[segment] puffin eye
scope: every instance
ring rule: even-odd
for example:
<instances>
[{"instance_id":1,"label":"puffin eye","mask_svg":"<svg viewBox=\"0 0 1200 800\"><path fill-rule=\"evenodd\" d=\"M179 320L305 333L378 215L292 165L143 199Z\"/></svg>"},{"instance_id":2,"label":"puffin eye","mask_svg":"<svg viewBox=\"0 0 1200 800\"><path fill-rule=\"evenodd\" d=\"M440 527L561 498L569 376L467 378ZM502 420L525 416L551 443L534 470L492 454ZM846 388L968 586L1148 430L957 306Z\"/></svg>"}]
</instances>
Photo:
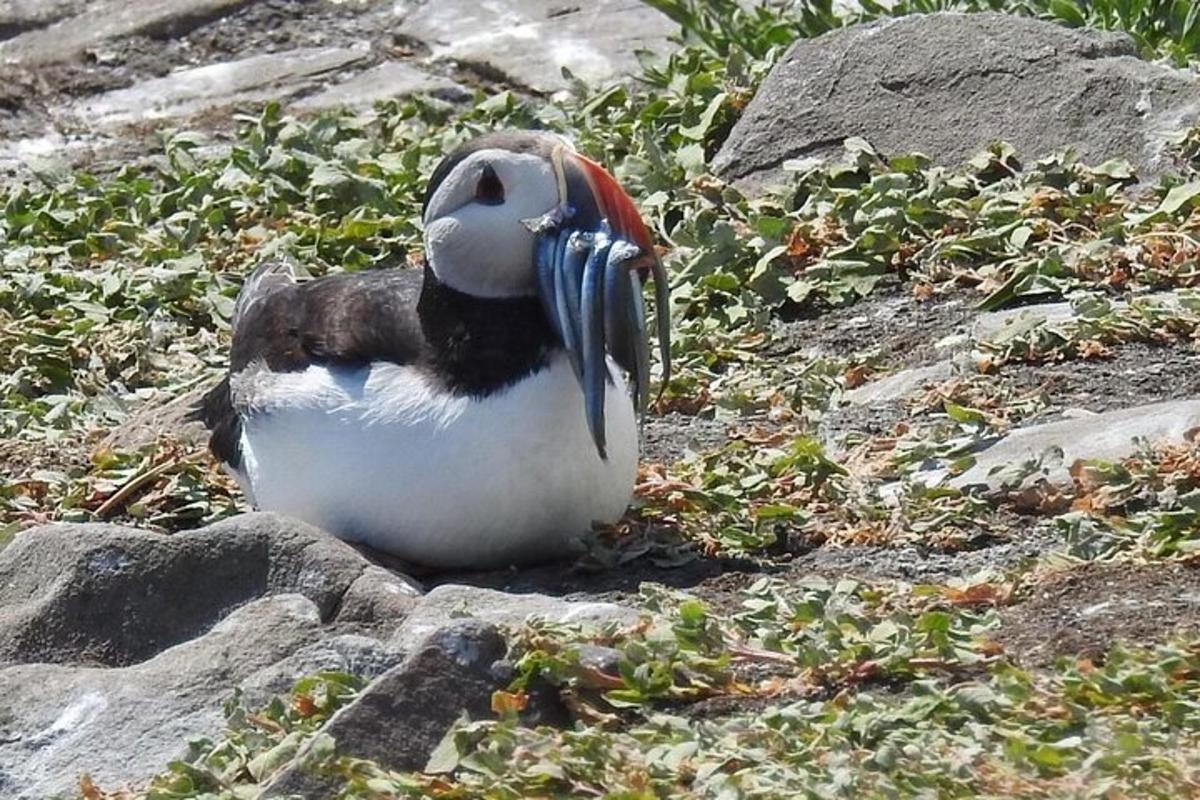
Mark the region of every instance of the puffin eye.
<instances>
[{"instance_id":1,"label":"puffin eye","mask_svg":"<svg viewBox=\"0 0 1200 800\"><path fill-rule=\"evenodd\" d=\"M475 201L485 205L500 205L504 203L505 197L504 187L490 163L484 166L481 176L477 184L475 195Z\"/></svg>"}]
</instances>

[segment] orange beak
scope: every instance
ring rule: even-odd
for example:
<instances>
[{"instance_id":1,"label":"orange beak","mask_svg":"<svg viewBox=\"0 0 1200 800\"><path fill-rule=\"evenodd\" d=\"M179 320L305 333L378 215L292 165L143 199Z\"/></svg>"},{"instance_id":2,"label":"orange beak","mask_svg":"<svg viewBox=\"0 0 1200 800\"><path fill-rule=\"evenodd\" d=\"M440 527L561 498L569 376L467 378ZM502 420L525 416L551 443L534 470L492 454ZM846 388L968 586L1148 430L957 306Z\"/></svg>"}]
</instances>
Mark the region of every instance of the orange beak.
<instances>
[{"instance_id":1,"label":"orange beak","mask_svg":"<svg viewBox=\"0 0 1200 800\"><path fill-rule=\"evenodd\" d=\"M649 266L648 261L657 257L652 236L633 200L615 178L600 164L578 153L570 153L582 173L598 205L601 216L608 220L609 226L616 237L637 245L642 250L642 255L633 266Z\"/></svg>"},{"instance_id":2,"label":"orange beak","mask_svg":"<svg viewBox=\"0 0 1200 800\"><path fill-rule=\"evenodd\" d=\"M557 185L559 207L539 221L535 265L539 289L548 320L559 335L583 389L588 424L601 458L605 457L604 387L608 381L605 352L631 375L635 406L641 413L648 406L649 364L645 310L642 295L643 282L652 276L655 289L657 330L661 356L664 388L670 377L669 343L668 284L650 232L633 201L616 179L602 166L559 143L552 151L551 160Z\"/></svg>"}]
</instances>

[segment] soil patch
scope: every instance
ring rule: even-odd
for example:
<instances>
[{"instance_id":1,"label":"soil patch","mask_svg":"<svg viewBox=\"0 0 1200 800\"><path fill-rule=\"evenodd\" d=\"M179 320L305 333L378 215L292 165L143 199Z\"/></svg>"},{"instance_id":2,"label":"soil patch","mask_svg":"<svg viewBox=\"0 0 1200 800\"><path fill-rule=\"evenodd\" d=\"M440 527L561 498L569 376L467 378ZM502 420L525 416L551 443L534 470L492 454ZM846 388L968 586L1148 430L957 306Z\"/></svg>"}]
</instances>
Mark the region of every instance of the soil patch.
<instances>
[{"instance_id":1,"label":"soil patch","mask_svg":"<svg viewBox=\"0 0 1200 800\"><path fill-rule=\"evenodd\" d=\"M1200 563L1158 563L1142 565L1092 563L1052 577L1037 585L1031 598L1001 612L1002 626L994 637L1014 657L1028 666L1045 666L1065 655L1099 661L1113 645L1120 643L1150 646L1164 640L1200 630Z\"/></svg>"},{"instance_id":2,"label":"soil patch","mask_svg":"<svg viewBox=\"0 0 1200 800\"><path fill-rule=\"evenodd\" d=\"M724 421L698 416L690 416L676 412L659 416L648 416L645 420L642 435L642 462L671 464L684 458L690 452L700 452L718 449L728 441L728 426Z\"/></svg>"},{"instance_id":3,"label":"soil patch","mask_svg":"<svg viewBox=\"0 0 1200 800\"><path fill-rule=\"evenodd\" d=\"M947 357L946 346L937 346L949 337L969 334L974 316L973 305L979 295L965 291L956 291L925 302L917 302L911 295L911 285L906 285L879 287L875 292L852 305L823 311L816 309L774 330L771 353L780 355L803 350L818 355L845 358L874 352L889 370L926 365Z\"/></svg>"},{"instance_id":4,"label":"soil patch","mask_svg":"<svg viewBox=\"0 0 1200 800\"><path fill-rule=\"evenodd\" d=\"M1071 360L1039 365L1011 365L1003 367L999 376L1021 392L1041 390L1050 403L1044 415L1050 416L1069 408L1081 408L1097 412L1171 400L1195 397L1200 393L1200 352L1187 342L1162 345L1133 343L1114 348L1110 358L1094 360Z\"/></svg>"}]
</instances>

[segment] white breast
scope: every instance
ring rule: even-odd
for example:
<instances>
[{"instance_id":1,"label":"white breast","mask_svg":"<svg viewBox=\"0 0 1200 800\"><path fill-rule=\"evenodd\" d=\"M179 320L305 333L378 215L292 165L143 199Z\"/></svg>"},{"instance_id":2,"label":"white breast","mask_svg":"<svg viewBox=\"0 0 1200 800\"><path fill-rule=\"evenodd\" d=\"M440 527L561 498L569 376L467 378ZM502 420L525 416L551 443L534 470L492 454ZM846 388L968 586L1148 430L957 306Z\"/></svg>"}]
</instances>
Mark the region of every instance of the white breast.
<instances>
[{"instance_id":1,"label":"white breast","mask_svg":"<svg viewBox=\"0 0 1200 800\"><path fill-rule=\"evenodd\" d=\"M613 381L606 398L608 461L600 460L587 429L581 391L564 355L559 355L546 369L482 400L449 395L417 368L381 363L358 369L315 367L291 374L249 369L232 383L236 404L244 415L242 481L258 508L282 512L317 525L344 539L358 541L417 563L441 567L489 567L556 557L573 551L594 522L611 523L620 518L628 503L636 476L637 430L631 401L619 369L609 361Z\"/></svg>"}]
</instances>

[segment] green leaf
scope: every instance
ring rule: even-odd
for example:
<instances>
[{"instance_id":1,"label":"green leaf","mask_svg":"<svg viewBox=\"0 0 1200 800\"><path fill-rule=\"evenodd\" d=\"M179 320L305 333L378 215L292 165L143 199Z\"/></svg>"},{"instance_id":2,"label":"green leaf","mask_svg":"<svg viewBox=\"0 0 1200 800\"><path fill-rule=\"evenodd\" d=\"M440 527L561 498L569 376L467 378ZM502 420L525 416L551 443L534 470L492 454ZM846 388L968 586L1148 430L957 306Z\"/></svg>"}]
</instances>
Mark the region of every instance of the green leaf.
<instances>
[{"instance_id":1,"label":"green leaf","mask_svg":"<svg viewBox=\"0 0 1200 800\"><path fill-rule=\"evenodd\" d=\"M1167 216L1172 215L1196 201L1200 196L1200 179L1176 186L1170 190L1156 209L1145 214L1133 215L1130 219L1136 224L1141 224Z\"/></svg>"},{"instance_id":2,"label":"green leaf","mask_svg":"<svg viewBox=\"0 0 1200 800\"><path fill-rule=\"evenodd\" d=\"M1087 19L1082 9L1072 0L1050 0L1050 12L1059 19L1074 27L1083 27L1087 25Z\"/></svg>"},{"instance_id":3,"label":"green leaf","mask_svg":"<svg viewBox=\"0 0 1200 800\"><path fill-rule=\"evenodd\" d=\"M679 127L679 134L685 138L700 142L706 141L714 120L723 107L727 96L723 93L718 93L711 99L695 125Z\"/></svg>"},{"instance_id":4,"label":"green leaf","mask_svg":"<svg viewBox=\"0 0 1200 800\"><path fill-rule=\"evenodd\" d=\"M468 723L469 718L465 711L458 719L446 732L431 753L423 771L430 774L446 774L451 773L457 769L460 762L461 755L457 744L460 727Z\"/></svg>"},{"instance_id":5,"label":"green leaf","mask_svg":"<svg viewBox=\"0 0 1200 800\"><path fill-rule=\"evenodd\" d=\"M974 425L985 425L987 418L983 413L975 409L969 408L946 400L943 405L945 411L949 417L957 422Z\"/></svg>"}]
</instances>

